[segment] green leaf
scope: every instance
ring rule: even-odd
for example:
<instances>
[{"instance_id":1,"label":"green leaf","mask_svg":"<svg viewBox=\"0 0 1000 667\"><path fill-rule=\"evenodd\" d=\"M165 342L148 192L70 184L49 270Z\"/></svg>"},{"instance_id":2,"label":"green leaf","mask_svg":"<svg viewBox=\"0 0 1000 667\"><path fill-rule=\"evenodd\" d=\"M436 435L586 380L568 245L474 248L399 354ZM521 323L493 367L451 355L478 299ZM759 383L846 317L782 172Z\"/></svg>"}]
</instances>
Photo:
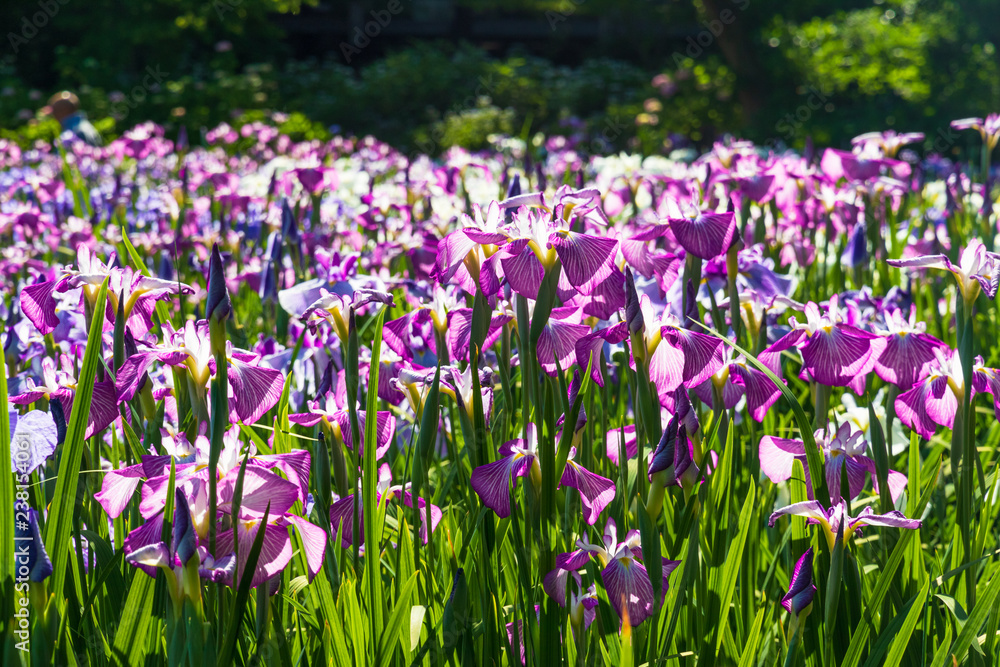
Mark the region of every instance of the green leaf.
<instances>
[{"instance_id":1,"label":"green leaf","mask_svg":"<svg viewBox=\"0 0 1000 667\"><path fill-rule=\"evenodd\" d=\"M247 606L252 582L262 547L270 513L270 502L268 502L264 515L260 523L241 576L229 619L229 624L217 665L223 665L235 664L234 653L239 633Z\"/></svg>"},{"instance_id":2,"label":"green leaf","mask_svg":"<svg viewBox=\"0 0 1000 667\"><path fill-rule=\"evenodd\" d=\"M404 621L409 621L410 611L410 599L415 588L418 575L415 571L402 587L379 640L378 654L380 659L378 664L382 667L386 667L391 664L394 653L394 646L399 640Z\"/></svg>"},{"instance_id":3,"label":"green leaf","mask_svg":"<svg viewBox=\"0 0 1000 667\"><path fill-rule=\"evenodd\" d=\"M718 653L723 641L722 627L728 624L727 620L730 604L736 588L736 580L741 564L747 536L751 529L756 517L756 484L751 480L747 495L740 513L737 537L727 548L726 559L719 576L711 588L719 598L718 613L714 627L715 639L715 652Z\"/></svg>"},{"instance_id":4,"label":"green leaf","mask_svg":"<svg viewBox=\"0 0 1000 667\"><path fill-rule=\"evenodd\" d=\"M945 624L945 635L935 654L930 667L944 667L946 660L951 654L950 650L952 635L953 634L951 624Z\"/></svg>"},{"instance_id":5,"label":"green leaf","mask_svg":"<svg viewBox=\"0 0 1000 667\"><path fill-rule=\"evenodd\" d=\"M379 364L383 329L386 310L381 308L377 317L369 369L368 393L366 399L366 410L362 477L364 516L364 532L366 549L365 560L365 572L367 580L368 606L368 615L371 625L372 649L376 646L375 639L383 627L383 612L382 581L379 558L382 532L382 525L378 518L376 505L377 501L378 470L376 457L377 441L376 427L377 423ZM371 657L378 659L377 655Z\"/></svg>"},{"instance_id":6,"label":"green leaf","mask_svg":"<svg viewBox=\"0 0 1000 667\"><path fill-rule=\"evenodd\" d=\"M900 630L894 639L883 667L897 667L900 663L916 625L920 618L926 604L926 600L931 581L927 580L913 601Z\"/></svg>"},{"instance_id":7,"label":"green leaf","mask_svg":"<svg viewBox=\"0 0 1000 667\"><path fill-rule=\"evenodd\" d=\"M147 644L149 623L153 616L153 607L155 580L139 570L134 576L129 587L129 593L115 638L113 648L113 663L119 667L128 667L144 663Z\"/></svg>"},{"instance_id":8,"label":"green leaf","mask_svg":"<svg viewBox=\"0 0 1000 667\"><path fill-rule=\"evenodd\" d=\"M805 445L809 472L816 498L823 506L827 507L831 506L829 492L826 486L825 481L823 459L814 439L812 426L801 405L792 391L783 381L753 355L715 330L702 324L701 326L711 334L733 348L745 357L748 363L768 377L781 392L792 408L792 412L799 429L801 438Z\"/></svg>"},{"instance_id":9,"label":"green leaf","mask_svg":"<svg viewBox=\"0 0 1000 667\"><path fill-rule=\"evenodd\" d=\"M996 571L993 576L984 594L977 599L976 604L951 649L951 653L960 663L964 660L966 652L974 641L978 641L978 633L990 613L994 611L993 607L1000 591L1000 571Z\"/></svg>"},{"instance_id":10,"label":"green leaf","mask_svg":"<svg viewBox=\"0 0 1000 667\"><path fill-rule=\"evenodd\" d=\"M752 627L743 651L741 655L738 667L751 667L758 657L758 648L761 638L761 630L766 609L765 607L761 607L756 616Z\"/></svg>"},{"instance_id":11,"label":"green leaf","mask_svg":"<svg viewBox=\"0 0 1000 667\"><path fill-rule=\"evenodd\" d=\"M874 406L869 397L868 404L870 439L873 451L879 487L880 509L883 513L888 512L894 509L889 488L888 479L889 466L887 446L880 422L874 410Z\"/></svg>"},{"instance_id":12,"label":"green leaf","mask_svg":"<svg viewBox=\"0 0 1000 667\"><path fill-rule=\"evenodd\" d=\"M73 516L86 433L97 369L102 357L102 335L107 297L108 283L106 278L100 288L95 305L83 361L80 372L58 470L58 476L49 515L46 523L45 540L46 550L53 564L53 573L48 588L55 592L57 609L61 611L65 603L63 593L67 570L68 559L72 555L69 548L70 535L73 527Z\"/></svg>"},{"instance_id":13,"label":"green leaf","mask_svg":"<svg viewBox=\"0 0 1000 667\"><path fill-rule=\"evenodd\" d=\"M890 587L908 549L908 545L915 535L919 538L919 532L915 530L900 530L901 534L889 558L881 570L880 575L873 590L866 600L862 619L852 637L842 665L853 665L858 663L874 623L875 614L881 609L882 602ZM934 472L917 505L918 509L924 507L936 489L941 463L940 459Z\"/></svg>"}]
</instances>

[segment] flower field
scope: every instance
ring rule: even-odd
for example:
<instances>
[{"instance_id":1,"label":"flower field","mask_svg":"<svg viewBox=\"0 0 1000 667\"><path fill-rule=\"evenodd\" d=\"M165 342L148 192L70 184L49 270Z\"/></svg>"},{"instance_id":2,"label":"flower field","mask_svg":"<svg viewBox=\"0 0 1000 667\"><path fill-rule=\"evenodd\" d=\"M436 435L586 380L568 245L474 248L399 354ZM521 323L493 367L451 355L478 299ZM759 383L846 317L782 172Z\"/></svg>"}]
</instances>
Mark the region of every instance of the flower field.
<instances>
[{"instance_id":1,"label":"flower field","mask_svg":"<svg viewBox=\"0 0 1000 667\"><path fill-rule=\"evenodd\" d=\"M511 138L480 154L452 148L441 160L401 153L373 138L294 142L267 123L212 129L198 148L152 124L137 126L102 149L71 141L25 148L0 140L0 252L3 365L0 424L0 570L5 665L803 665L991 665L1000 660L1000 475L1000 397L998 196L989 160L1000 135L1000 117L953 122L954 132L979 132L983 151L974 163L915 155L923 136L876 132L855 138L852 149L781 154L732 139L689 162L624 155L591 157L561 136L534 146Z\"/></svg>"}]
</instances>

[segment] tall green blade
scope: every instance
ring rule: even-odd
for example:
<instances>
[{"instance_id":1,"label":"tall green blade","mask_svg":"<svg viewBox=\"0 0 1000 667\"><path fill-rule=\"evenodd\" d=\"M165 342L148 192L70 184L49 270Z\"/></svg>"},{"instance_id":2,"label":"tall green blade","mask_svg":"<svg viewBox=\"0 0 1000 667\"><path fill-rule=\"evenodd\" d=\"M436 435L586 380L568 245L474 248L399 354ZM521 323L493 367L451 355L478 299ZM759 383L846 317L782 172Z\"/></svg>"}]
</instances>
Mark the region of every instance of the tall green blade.
<instances>
[{"instance_id":1,"label":"tall green blade","mask_svg":"<svg viewBox=\"0 0 1000 667\"><path fill-rule=\"evenodd\" d=\"M373 650L377 647L376 639L383 629L383 616L382 581L380 569L380 555L381 529L376 509L378 472L376 456L376 429L377 423L379 362L385 313L385 309L381 309L377 317L369 371L368 393L366 399L366 407L362 477L364 516L364 530L366 550L365 565L368 593L368 608Z\"/></svg>"},{"instance_id":2,"label":"tall green blade","mask_svg":"<svg viewBox=\"0 0 1000 667\"><path fill-rule=\"evenodd\" d=\"M67 570L68 560L72 555L69 548L70 536L73 525L73 513L89 415L97 368L102 358L102 335L107 296L108 283L106 278L101 286L94 309L83 362L80 372L59 466L55 490L47 522L44 540L47 552L53 564L53 571L50 588L56 595L57 608L61 611L65 601L63 593Z\"/></svg>"}]
</instances>

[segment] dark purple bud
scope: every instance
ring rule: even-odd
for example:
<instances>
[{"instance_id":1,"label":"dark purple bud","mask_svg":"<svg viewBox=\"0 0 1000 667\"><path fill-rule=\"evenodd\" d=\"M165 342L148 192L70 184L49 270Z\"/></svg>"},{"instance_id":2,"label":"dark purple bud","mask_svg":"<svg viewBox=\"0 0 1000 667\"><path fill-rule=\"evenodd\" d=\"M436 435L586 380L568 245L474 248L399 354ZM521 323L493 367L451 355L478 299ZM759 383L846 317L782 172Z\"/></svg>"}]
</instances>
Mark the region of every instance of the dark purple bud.
<instances>
[{"instance_id":1,"label":"dark purple bud","mask_svg":"<svg viewBox=\"0 0 1000 667\"><path fill-rule=\"evenodd\" d=\"M299 230L297 218L289 204L287 198L282 198L282 228L281 233L283 237L287 238L290 243L297 243L299 240Z\"/></svg>"},{"instance_id":2,"label":"dark purple bud","mask_svg":"<svg viewBox=\"0 0 1000 667\"><path fill-rule=\"evenodd\" d=\"M522 193L519 174L515 173L507 191L507 199L521 195ZM514 213L514 209L512 207L505 210L505 221L508 223L512 222Z\"/></svg>"},{"instance_id":3,"label":"dark purple bud","mask_svg":"<svg viewBox=\"0 0 1000 667\"><path fill-rule=\"evenodd\" d=\"M547 180L542 167L542 163L536 163L535 167L537 186L538 191L544 192L547 186Z\"/></svg>"},{"instance_id":4,"label":"dark purple bud","mask_svg":"<svg viewBox=\"0 0 1000 667\"><path fill-rule=\"evenodd\" d=\"M813 582L812 568L813 564L813 550L811 546L800 558L796 564L791 579L788 592L781 600L781 605L793 615L798 616L812 604L817 589Z\"/></svg>"},{"instance_id":5,"label":"dark purple bud","mask_svg":"<svg viewBox=\"0 0 1000 667\"><path fill-rule=\"evenodd\" d=\"M697 414L690 400L687 389L682 385L675 390L674 397L674 415L680 424L684 426L689 435L694 435L699 431L700 425Z\"/></svg>"},{"instance_id":6,"label":"dark purple bud","mask_svg":"<svg viewBox=\"0 0 1000 667\"><path fill-rule=\"evenodd\" d=\"M317 400L322 399L333 387L333 375L334 365L331 361L327 365L321 380L317 388L316 397Z\"/></svg>"},{"instance_id":7,"label":"dark purple bud","mask_svg":"<svg viewBox=\"0 0 1000 667\"><path fill-rule=\"evenodd\" d=\"M812 164L816 156L815 146L811 135L806 136L803 156L807 164Z\"/></svg>"},{"instance_id":8,"label":"dark purple bud","mask_svg":"<svg viewBox=\"0 0 1000 667\"><path fill-rule=\"evenodd\" d=\"M867 242L866 227L864 222L856 223L847 243L841 260L852 267L857 267L867 265L869 257Z\"/></svg>"},{"instance_id":9,"label":"dark purple bud","mask_svg":"<svg viewBox=\"0 0 1000 667\"><path fill-rule=\"evenodd\" d=\"M669 422L667 427L664 431L654 453L648 469L648 473L650 480L655 473L668 470L674 465L675 453L679 431L678 419L674 417Z\"/></svg>"},{"instance_id":10,"label":"dark purple bud","mask_svg":"<svg viewBox=\"0 0 1000 667\"><path fill-rule=\"evenodd\" d=\"M506 198L508 199L522 194L519 174L515 173L513 177L507 190Z\"/></svg>"},{"instance_id":11,"label":"dark purple bud","mask_svg":"<svg viewBox=\"0 0 1000 667\"><path fill-rule=\"evenodd\" d=\"M162 251L161 257L157 273L157 277L163 280L174 280L174 265L169 255L166 251Z\"/></svg>"},{"instance_id":12,"label":"dark purple bud","mask_svg":"<svg viewBox=\"0 0 1000 667\"><path fill-rule=\"evenodd\" d=\"M182 565L186 564L197 551L198 542L194 529L189 506L184 493L178 491L175 495L175 506L172 538L172 545L177 558Z\"/></svg>"},{"instance_id":13,"label":"dark purple bud","mask_svg":"<svg viewBox=\"0 0 1000 667\"><path fill-rule=\"evenodd\" d=\"M278 287L278 268L281 264L283 243L280 232L275 231L269 235L266 254L261 274L259 293L260 298L265 301L273 301L277 299Z\"/></svg>"},{"instance_id":14,"label":"dark purple bud","mask_svg":"<svg viewBox=\"0 0 1000 667\"><path fill-rule=\"evenodd\" d=\"M205 313L205 319L220 321L225 321L230 316L232 308L230 298L226 284L225 271L218 245L214 243L210 261L208 283L208 294Z\"/></svg>"},{"instance_id":15,"label":"dark purple bud","mask_svg":"<svg viewBox=\"0 0 1000 667\"><path fill-rule=\"evenodd\" d=\"M683 320L683 327L690 329L696 327L695 323L700 321L700 317L696 298L697 294L693 281L689 279L686 286L686 298L684 302L686 307Z\"/></svg>"},{"instance_id":16,"label":"dark purple bud","mask_svg":"<svg viewBox=\"0 0 1000 667\"><path fill-rule=\"evenodd\" d=\"M62 445L65 440L67 429L67 423L63 407L60 400L54 400L49 402L49 412L56 426L57 434L57 446Z\"/></svg>"},{"instance_id":17,"label":"dark purple bud","mask_svg":"<svg viewBox=\"0 0 1000 667\"><path fill-rule=\"evenodd\" d=\"M631 335L637 335L644 330L644 320L638 295L635 287L633 274L630 267L627 267L625 274L626 289L625 300L626 320L629 331Z\"/></svg>"},{"instance_id":18,"label":"dark purple bud","mask_svg":"<svg viewBox=\"0 0 1000 667\"><path fill-rule=\"evenodd\" d=\"M177 151L183 151L187 149L189 144L188 136L187 131L185 125L181 125L178 132L178 136L176 146Z\"/></svg>"}]
</instances>

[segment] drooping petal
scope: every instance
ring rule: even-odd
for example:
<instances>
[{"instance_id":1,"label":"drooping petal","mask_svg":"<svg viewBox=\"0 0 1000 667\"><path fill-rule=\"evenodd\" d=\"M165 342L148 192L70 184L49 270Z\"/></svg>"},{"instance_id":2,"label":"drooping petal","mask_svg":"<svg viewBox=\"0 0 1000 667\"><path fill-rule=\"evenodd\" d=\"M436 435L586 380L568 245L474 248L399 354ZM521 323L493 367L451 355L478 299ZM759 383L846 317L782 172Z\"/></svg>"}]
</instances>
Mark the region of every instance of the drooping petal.
<instances>
[{"instance_id":1,"label":"drooping petal","mask_svg":"<svg viewBox=\"0 0 1000 667\"><path fill-rule=\"evenodd\" d=\"M887 337L885 346L875 362L874 370L883 381L895 384L902 390L908 390L917 383L925 366L935 359L935 348L944 348L945 344L930 336L918 333L909 333L905 335L892 335Z\"/></svg>"},{"instance_id":2,"label":"drooping petal","mask_svg":"<svg viewBox=\"0 0 1000 667\"><path fill-rule=\"evenodd\" d=\"M504 274L512 289L521 296L531 299L537 299L539 289L544 278L545 270L535 253L527 245L527 240L511 242L500 251L502 253L500 261Z\"/></svg>"},{"instance_id":3,"label":"drooping petal","mask_svg":"<svg viewBox=\"0 0 1000 667\"><path fill-rule=\"evenodd\" d=\"M696 386L708 379L720 369L724 361L723 356L723 341L713 336L697 333L686 329L673 327L664 327L661 332L664 340L682 351L684 360L682 375L682 380L685 386L689 388Z\"/></svg>"},{"instance_id":4,"label":"drooping petal","mask_svg":"<svg viewBox=\"0 0 1000 667\"><path fill-rule=\"evenodd\" d=\"M145 476L142 463L116 470L106 473L103 480L101 491L94 495L94 499L98 501L108 515L113 519L121 515L133 495L139 483Z\"/></svg>"},{"instance_id":5,"label":"drooping petal","mask_svg":"<svg viewBox=\"0 0 1000 667\"><path fill-rule=\"evenodd\" d=\"M260 467L247 465L244 474L242 499L240 505L240 516L232 519L236 521L248 518L252 519L262 517L269 506L271 515L275 516L287 513L298 498L299 489L297 485L274 474ZM235 470L220 480L218 491L219 499L219 510L228 513L234 509L231 504L234 498L238 475Z\"/></svg>"},{"instance_id":6,"label":"drooping petal","mask_svg":"<svg viewBox=\"0 0 1000 667\"><path fill-rule=\"evenodd\" d=\"M247 566L250 552L259 529L265 530L261 548L250 586L255 588L281 573L289 563L293 554L287 528L270 523L262 527L260 521L237 523L239 546L237 553L238 562L232 585L238 585ZM233 530L220 526L217 535L216 558L220 558L234 551Z\"/></svg>"},{"instance_id":7,"label":"drooping petal","mask_svg":"<svg viewBox=\"0 0 1000 667\"><path fill-rule=\"evenodd\" d=\"M602 577L609 601L619 617L623 617L623 609L627 608L631 625L635 627L652 615L655 600L647 569L632 557L612 558L601 572Z\"/></svg>"},{"instance_id":8,"label":"drooping petal","mask_svg":"<svg viewBox=\"0 0 1000 667\"><path fill-rule=\"evenodd\" d=\"M277 403L281 396L284 385L284 375L279 371L261 366L254 366L232 357L230 361L228 374L233 394L230 398L230 406L231 418L249 424L253 424Z\"/></svg>"},{"instance_id":9,"label":"drooping petal","mask_svg":"<svg viewBox=\"0 0 1000 667\"><path fill-rule=\"evenodd\" d=\"M94 383L90 409L88 416L88 426L84 437L89 438L106 428L120 416L117 408L118 402L114 382L109 380Z\"/></svg>"},{"instance_id":10,"label":"drooping petal","mask_svg":"<svg viewBox=\"0 0 1000 667\"><path fill-rule=\"evenodd\" d=\"M736 231L736 221L733 211L723 213L703 213L693 218L669 219L669 225L679 243L686 251L704 260L714 259L728 250L733 241Z\"/></svg>"},{"instance_id":11,"label":"drooping petal","mask_svg":"<svg viewBox=\"0 0 1000 667\"><path fill-rule=\"evenodd\" d=\"M395 436L395 419L390 411L378 411L376 418L376 459L381 459L389 449ZM348 412L344 410L336 413L335 418L339 425L346 445L354 451L353 435ZM366 428L367 412L362 410L358 410L359 432L363 440ZM363 441L359 454L363 455Z\"/></svg>"},{"instance_id":12,"label":"drooping petal","mask_svg":"<svg viewBox=\"0 0 1000 667\"><path fill-rule=\"evenodd\" d=\"M326 531L301 517L293 514L289 514L285 517L293 524L295 530L299 532L305 552L310 582L322 566L327 539Z\"/></svg>"},{"instance_id":13,"label":"drooping petal","mask_svg":"<svg viewBox=\"0 0 1000 667\"><path fill-rule=\"evenodd\" d=\"M683 382L685 366L686 364L683 349L666 341L661 341L654 352L649 361L649 376L661 399L665 396L671 395Z\"/></svg>"},{"instance_id":14,"label":"drooping petal","mask_svg":"<svg viewBox=\"0 0 1000 667\"><path fill-rule=\"evenodd\" d=\"M290 482L298 486L299 492L298 499L304 503L308 494L311 457L309 451L304 449L296 449L286 454L264 455L258 455L249 460L248 465L257 465L271 470L276 469L280 470Z\"/></svg>"},{"instance_id":15,"label":"drooping petal","mask_svg":"<svg viewBox=\"0 0 1000 667\"><path fill-rule=\"evenodd\" d=\"M362 545L364 540L363 523L363 507L359 498L352 494L338 500L331 504L330 510L331 534L335 536L340 530L342 538L341 543L343 548L348 549L353 545L353 522L355 501L358 503L360 540Z\"/></svg>"},{"instance_id":16,"label":"drooping petal","mask_svg":"<svg viewBox=\"0 0 1000 667\"><path fill-rule=\"evenodd\" d=\"M56 314L57 301L52 295L61 285L64 281L48 281L27 286L21 289L20 296L21 311L42 334L50 334L59 324L59 319Z\"/></svg>"},{"instance_id":17,"label":"drooping petal","mask_svg":"<svg viewBox=\"0 0 1000 667\"><path fill-rule=\"evenodd\" d=\"M589 295L595 286L611 275L615 267L613 262L618 246L617 239L573 232L559 231L550 235L549 244L555 248L569 282L584 295Z\"/></svg>"},{"instance_id":18,"label":"drooping petal","mask_svg":"<svg viewBox=\"0 0 1000 667\"><path fill-rule=\"evenodd\" d=\"M620 439L624 436L626 455L628 459L635 458L638 454L638 445L636 435L636 428L634 424L630 424L610 431L607 436L606 443L606 452L609 459L616 465L622 465L623 463L620 458Z\"/></svg>"},{"instance_id":19,"label":"drooping petal","mask_svg":"<svg viewBox=\"0 0 1000 667\"><path fill-rule=\"evenodd\" d=\"M945 377L937 377L922 382L897 397L895 404L896 413L902 423L914 430L922 437L928 440L932 438L938 424L951 429L958 406L957 398L949 388Z\"/></svg>"},{"instance_id":20,"label":"drooping petal","mask_svg":"<svg viewBox=\"0 0 1000 667\"><path fill-rule=\"evenodd\" d=\"M879 515L875 513L871 506L865 506L857 517L849 521L849 527L853 529L860 526L867 526L888 527L912 529L919 529L922 524L920 520L907 518L902 512L893 510L885 514Z\"/></svg>"},{"instance_id":21,"label":"drooping petal","mask_svg":"<svg viewBox=\"0 0 1000 667\"><path fill-rule=\"evenodd\" d=\"M894 504L907 486L908 478L905 474L889 469L887 479L891 498ZM870 474L876 495L880 492L878 476L874 461L865 455L857 458L866 468Z\"/></svg>"},{"instance_id":22,"label":"drooping petal","mask_svg":"<svg viewBox=\"0 0 1000 667\"><path fill-rule=\"evenodd\" d=\"M780 483L791 478L793 470L793 464L796 458L803 459L805 455L805 447L803 441L788 439L776 438L772 436L763 436L760 441L759 450L760 468L774 484Z\"/></svg>"},{"instance_id":23,"label":"drooping petal","mask_svg":"<svg viewBox=\"0 0 1000 667\"><path fill-rule=\"evenodd\" d=\"M590 326L572 321L568 318L564 320L551 317L545 325L539 338L536 348L538 362L544 372L551 376L555 376L557 371L556 360L560 369L567 370L576 357L576 344L585 336L590 333Z\"/></svg>"},{"instance_id":24,"label":"drooping petal","mask_svg":"<svg viewBox=\"0 0 1000 667\"><path fill-rule=\"evenodd\" d=\"M130 401L138 390L150 364L160 356L154 351L135 354L126 359L119 369L115 379L115 387L117 391L119 402Z\"/></svg>"},{"instance_id":25,"label":"drooping petal","mask_svg":"<svg viewBox=\"0 0 1000 667\"><path fill-rule=\"evenodd\" d=\"M768 521L768 526L773 526L777 519L784 515L795 516L803 516L818 522L826 523L828 518L827 512L818 501L810 500L791 504L772 513Z\"/></svg>"},{"instance_id":26,"label":"drooping petal","mask_svg":"<svg viewBox=\"0 0 1000 667\"><path fill-rule=\"evenodd\" d=\"M480 466L473 471L470 477L470 485L480 498L485 506L489 507L501 518L508 518L511 512L510 501L510 488L512 484L516 490L516 478L527 474L534 459L534 456L525 456L511 455L492 463Z\"/></svg>"},{"instance_id":27,"label":"drooping petal","mask_svg":"<svg viewBox=\"0 0 1000 667\"><path fill-rule=\"evenodd\" d=\"M443 517L443 512L438 506L431 504L429 515L427 509L427 501L423 498L418 498L418 506L420 510L421 530L421 534L424 544L428 543L430 538L430 534L435 530ZM408 491L403 493L401 502L406 507L413 508L413 503L412 494ZM430 524L430 530L428 530L428 521Z\"/></svg>"},{"instance_id":28,"label":"drooping petal","mask_svg":"<svg viewBox=\"0 0 1000 667\"><path fill-rule=\"evenodd\" d=\"M594 525L603 509L614 499L616 486L614 482L589 471L570 460L567 463L559 486L575 488L580 492L581 502L584 509L584 519L590 525Z\"/></svg>"},{"instance_id":29,"label":"drooping petal","mask_svg":"<svg viewBox=\"0 0 1000 667\"><path fill-rule=\"evenodd\" d=\"M781 395L781 390L763 373L755 369L739 364L730 364L730 380L732 384L744 387L747 402L747 406L753 419L761 423L764 417Z\"/></svg>"},{"instance_id":30,"label":"drooping petal","mask_svg":"<svg viewBox=\"0 0 1000 667\"><path fill-rule=\"evenodd\" d=\"M54 454L59 442L58 428L50 413L37 410L32 410L23 415L18 415L14 412L10 412L10 425L12 434L11 447L11 470L23 475L29 474L44 465L45 461Z\"/></svg>"}]
</instances>

